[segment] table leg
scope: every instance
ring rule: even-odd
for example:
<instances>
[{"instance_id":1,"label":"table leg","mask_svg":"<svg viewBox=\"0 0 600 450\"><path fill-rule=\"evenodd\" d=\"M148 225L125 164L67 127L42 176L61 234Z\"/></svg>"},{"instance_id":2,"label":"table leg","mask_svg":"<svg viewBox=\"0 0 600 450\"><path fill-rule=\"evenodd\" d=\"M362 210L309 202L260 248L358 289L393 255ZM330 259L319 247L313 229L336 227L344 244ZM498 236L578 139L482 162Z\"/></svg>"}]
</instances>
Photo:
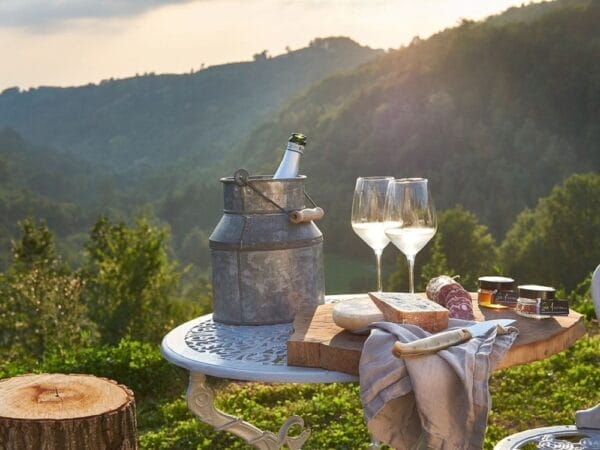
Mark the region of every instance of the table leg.
<instances>
[{"instance_id":1,"label":"table leg","mask_svg":"<svg viewBox=\"0 0 600 450\"><path fill-rule=\"evenodd\" d=\"M303 430L299 436L287 436L289 430L294 424L304 428L304 420L298 416L290 416L281 427L277 435L268 431L263 431L239 418L218 410L214 405L214 391L208 386L205 374L198 372L191 372L187 393L187 403L190 410L204 422L212 426L218 431L228 431L242 438L249 444L261 450L274 450L279 449L285 445L291 450L299 450L310 435L310 430Z\"/></svg>"}]
</instances>

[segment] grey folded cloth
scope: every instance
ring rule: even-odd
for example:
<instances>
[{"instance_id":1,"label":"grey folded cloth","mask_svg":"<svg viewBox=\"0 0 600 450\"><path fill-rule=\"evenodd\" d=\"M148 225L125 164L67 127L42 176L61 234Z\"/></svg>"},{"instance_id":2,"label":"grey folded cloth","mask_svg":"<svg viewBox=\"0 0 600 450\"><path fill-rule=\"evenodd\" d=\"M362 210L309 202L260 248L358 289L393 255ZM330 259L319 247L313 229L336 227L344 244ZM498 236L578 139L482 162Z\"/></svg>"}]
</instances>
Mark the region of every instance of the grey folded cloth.
<instances>
[{"instance_id":1,"label":"grey folded cloth","mask_svg":"<svg viewBox=\"0 0 600 450\"><path fill-rule=\"evenodd\" d=\"M494 328L485 335L427 356L399 359L393 356L391 349L394 341L408 342L431 335L426 331L413 325L376 322L364 345L359 368L361 399L368 427L373 437L397 449L483 449L484 436L491 404L488 383L490 373L517 337L518 331L513 327L507 327L502 335ZM449 328L469 326L476 322L450 318Z\"/></svg>"}]
</instances>

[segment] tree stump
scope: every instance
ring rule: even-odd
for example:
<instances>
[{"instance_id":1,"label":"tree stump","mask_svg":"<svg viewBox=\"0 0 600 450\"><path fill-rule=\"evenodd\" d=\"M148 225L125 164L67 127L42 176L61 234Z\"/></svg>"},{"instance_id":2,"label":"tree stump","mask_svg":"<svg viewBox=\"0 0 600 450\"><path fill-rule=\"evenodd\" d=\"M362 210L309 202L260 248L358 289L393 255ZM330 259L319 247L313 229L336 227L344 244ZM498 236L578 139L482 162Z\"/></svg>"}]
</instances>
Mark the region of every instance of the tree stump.
<instances>
[{"instance_id":1,"label":"tree stump","mask_svg":"<svg viewBox=\"0 0 600 450\"><path fill-rule=\"evenodd\" d=\"M137 449L137 431L135 413L135 403L133 393L126 387L110 380L89 375L41 374L28 374L0 381L0 450L16 450L31 449L90 450L113 449L126 450Z\"/></svg>"}]
</instances>

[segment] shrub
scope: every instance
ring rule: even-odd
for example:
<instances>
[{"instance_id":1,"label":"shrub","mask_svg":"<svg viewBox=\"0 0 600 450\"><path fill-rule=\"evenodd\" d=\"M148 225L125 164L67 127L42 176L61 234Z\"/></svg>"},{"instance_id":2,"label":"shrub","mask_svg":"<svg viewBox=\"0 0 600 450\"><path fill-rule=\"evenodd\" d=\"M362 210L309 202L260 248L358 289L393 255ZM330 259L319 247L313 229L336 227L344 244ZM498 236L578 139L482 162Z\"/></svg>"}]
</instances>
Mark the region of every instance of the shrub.
<instances>
[{"instance_id":1,"label":"shrub","mask_svg":"<svg viewBox=\"0 0 600 450\"><path fill-rule=\"evenodd\" d=\"M54 352L46 355L44 359L36 364L16 363L5 365L0 371L0 377L7 377L29 372L42 373L77 373L90 374L111 379L125 385L133 390L137 401L170 400L180 395L185 389L187 378L186 372L167 362L162 356L157 345L124 339L115 346L87 347L75 350Z\"/></svg>"}]
</instances>

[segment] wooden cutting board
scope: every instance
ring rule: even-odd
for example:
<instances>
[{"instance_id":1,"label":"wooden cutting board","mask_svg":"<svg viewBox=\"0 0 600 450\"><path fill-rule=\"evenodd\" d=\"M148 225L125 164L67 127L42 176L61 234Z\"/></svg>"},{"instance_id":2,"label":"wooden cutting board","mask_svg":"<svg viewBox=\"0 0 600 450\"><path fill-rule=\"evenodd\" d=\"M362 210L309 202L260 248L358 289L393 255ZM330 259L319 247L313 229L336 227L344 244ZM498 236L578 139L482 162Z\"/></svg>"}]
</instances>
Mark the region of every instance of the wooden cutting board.
<instances>
[{"instance_id":1,"label":"wooden cutting board","mask_svg":"<svg viewBox=\"0 0 600 450\"><path fill-rule=\"evenodd\" d=\"M292 366L317 367L357 375L361 351L367 336L353 334L337 326L333 321L331 315L333 304L329 303L313 309L300 311L296 316L294 322L294 331L287 343L287 363ZM498 310L478 307L477 302L473 301L474 314L477 321L507 318L515 320L514 326L519 330L519 335L514 344L501 361L497 369L501 369L542 359L566 349L586 333L582 316L572 310L568 316L556 316L541 320L530 319L517 315L512 309ZM472 294L473 300L477 294Z\"/></svg>"}]
</instances>

